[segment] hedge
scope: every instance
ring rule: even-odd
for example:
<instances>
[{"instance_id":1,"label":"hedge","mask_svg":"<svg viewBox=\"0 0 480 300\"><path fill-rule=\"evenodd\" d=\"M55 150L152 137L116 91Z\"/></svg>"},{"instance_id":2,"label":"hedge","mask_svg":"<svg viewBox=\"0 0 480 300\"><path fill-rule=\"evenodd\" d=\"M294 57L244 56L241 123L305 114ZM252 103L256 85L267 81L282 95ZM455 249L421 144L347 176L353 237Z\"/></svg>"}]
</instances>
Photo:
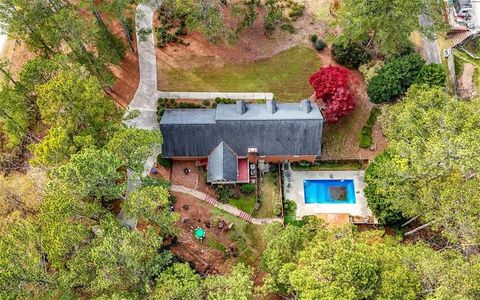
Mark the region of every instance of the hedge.
<instances>
[{"instance_id":1,"label":"hedge","mask_svg":"<svg viewBox=\"0 0 480 300\"><path fill-rule=\"evenodd\" d=\"M360 134L359 145L362 148L368 148L372 145L373 141L372 133L373 131L373 127L379 114L380 114L380 109L376 107L373 107L370 113L370 115L368 119L362 129Z\"/></svg>"},{"instance_id":2,"label":"hedge","mask_svg":"<svg viewBox=\"0 0 480 300\"><path fill-rule=\"evenodd\" d=\"M381 68L377 75L371 79L368 85L367 92L371 101L375 103L390 102L395 100L404 94L410 86L414 83L423 67L426 62L417 54L411 54L409 55L393 59L387 62L383 68Z\"/></svg>"}]
</instances>

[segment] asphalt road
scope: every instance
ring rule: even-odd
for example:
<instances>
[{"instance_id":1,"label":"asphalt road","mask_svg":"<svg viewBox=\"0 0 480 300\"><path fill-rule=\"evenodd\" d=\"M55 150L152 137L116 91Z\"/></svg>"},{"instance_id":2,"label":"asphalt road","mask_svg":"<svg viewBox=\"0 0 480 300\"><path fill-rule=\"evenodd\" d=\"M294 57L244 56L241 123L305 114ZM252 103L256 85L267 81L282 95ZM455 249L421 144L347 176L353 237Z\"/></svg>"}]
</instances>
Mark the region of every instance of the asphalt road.
<instances>
[{"instance_id":1,"label":"asphalt road","mask_svg":"<svg viewBox=\"0 0 480 300\"><path fill-rule=\"evenodd\" d=\"M427 63L431 63L440 64L441 62L440 56L440 52L437 39L431 41L428 37L424 36L422 37L423 41L423 47L424 57L427 62ZM423 14L419 16L419 21L420 25L425 26L429 26L433 23Z\"/></svg>"}]
</instances>

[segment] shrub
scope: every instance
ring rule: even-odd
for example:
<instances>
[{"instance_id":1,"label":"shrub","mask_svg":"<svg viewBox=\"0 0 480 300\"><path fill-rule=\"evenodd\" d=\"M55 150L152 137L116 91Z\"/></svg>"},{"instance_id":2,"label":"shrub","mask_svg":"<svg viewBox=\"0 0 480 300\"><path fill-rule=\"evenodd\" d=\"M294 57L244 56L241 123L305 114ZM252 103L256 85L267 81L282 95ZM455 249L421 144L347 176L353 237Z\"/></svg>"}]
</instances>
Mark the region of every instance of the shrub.
<instances>
[{"instance_id":1,"label":"shrub","mask_svg":"<svg viewBox=\"0 0 480 300\"><path fill-rule=\"evenodd\" d=\"M282 213L281 208L279 204L275 204L273 211L273 214L276 216L281 216Z\"/></svg>"},{"instance_id":2,"label":"shrub","mask_svg":"<svg viewBox=\"0 0 480 300\"><path fill-rule=\"evenodd\" d=\"M390 60L378 73L378 74L371 79L368 85L367 92L372 102L377 103L393 101L404 94L411 84L413 84L425 63L423 59L417 54L411 54L406 56L401 57Z\"/></svg>"},{"instance_id":3,"label":"shrub","mask_svg":"<svg viewBox=\"0 0 480 300\"><path fill-rule=\"evenodd\" d=\"M315 49L319 51L323 50L324 49L326 45L325 42L320 39L316 41L314 45Z\"/></svg>"},{"instance_id":4,"label":"shrub","mask_svg":"<svg viewBox=\"0 0 480 300\"><path fill-rule=\"evenodd\" d=\"M145 176L140 179L141 181L142 187L151 186L161 186L168 190L169 190L171 186L171 182L167 180L161 179L153 178L149 176Z\"/></svg>"},{"instance_id":5,"label":"shrub","mask_svg":"<svg viewBox=\"0 0 480 300\"><path fill-rule=\"evenodd\" d=\"M218 200L224 203L228 202L228 200L232 198L234 195L233 193L228 186L224 185L216 185L215 188L215 190L218 196Z\"/></svg>"},{"instance_id":6,"label":"shrub","mask_svg":"<svg viewBox=\"0 0 480 300\"><path fill-rule=\"evenodd\" d=\"M285 215L295 215L296 213L297 206L295 202L291 200L287 200L284 205L284 209Z\"/></svg>"},{"instance_id":7,"label":"shrub","mask_svg":"<svg viewBox=\"0 0 480 300\"><path fill-rule=\"evenodd\" d=\"M160 107L160 105L157 109L157 120L160 121L165 111L165 107Z\"/></svg>"},{"instance_id":8,"label":"shrub","mask_svg":"<svg viewBox=\"0 0 480 300\"><path fill-rule=\"evenodd\" d=\"M318 41L318 36L316 34L312 34L309 39L311 40L309 41L313 44L316 43L317 39Z\"/></svg>"},{"instance_id":9,"label":"shrub","mask_svg":"<svg viewBox=\"0 0 480 300\"><path fill-rule=\"evenodd\" d=\"M205 100L202 101L202 105L206 107L209 107L211 104L210 100L205 99Z\"/></svg>"},{"instance_id":10,"label":"shrub","mask_svg":"<svg viewBox=\"0 0 480 300\"><path fill-rule=\"evenodd\" d=\"M372 145L373 141L372 135L373 127L380 112L379 108L375 107L373 107L370 113L370 115L368 119L363 127L361 131L360 138L359 146L362 148L368 148Z\"/></svg>"},{"instance_id":11,"label":"shrub","mask_svg":"<svg viewBox=\"0 0 480 300\"><path fill-rule=\"evenodd\" d=\"M172 163L170 159L164 158L163 158L162 154L159 154L157 157L157 163L164 167L171 167Z\"/></svg>"},{"instance_id":12,"label":"shrub","mask_svg":"<svg viewBox=\"0 0 480 300\"><path fill-rule=\"evenodd\" d=\"M267 13L264 22L264 26L266 33L270 33L275 30L276 26L277 26L286 19L284 18L283 14L283 10L279 7L278 8L278 3L275 2L277 1L267 1L266 4L267 9Z\"/></svg>"},{"instance_id":13,"label":"shrub","mask_svg":"<svg viewBox=\"0 0 480 300\"><path fill-rule=\"evenodd\" d=\"M371 58L370 54L363 46L356 43L351 42L346 44L340 43L334 43L332 46L332 56L335 61L340 64L349 68L357 68L361 65L367 63Z\"/></svg>"},{"instance_id":14,"label":"shrub","mask_svg":"<svg viewBox=\"0 0 480 300\"><path fill-rule=\"evenodd\" d=\"M201 105L195 104L196 103L181 102L183 103L179 103L179 108L184 109L197 108L201 108Z\"/></svg>"},{"instance_id":15,"label":"shrub","mask_svg":"<svg viewBox=\"0 0 480 300\"><path fill-rule=\"evenodd\" d=\"M375 60L370 62L359 67L359 70L362 74L366 83L368 84L371 79L372 78L377 75L380 70L384 65L384 62L379 60Z\"/></svg>"},{"instance_id":16,"label":"shrub","mask_svg":"<svg viewBox=\"0 0 480 300\"><path fill-rule=\"evenodd\" d=\"M162 27L161 27L157 29L157 46L161 48L172 42L176 42L178 39L176 35L169 33L167 29Z\"/></svg>"},{"instance_id":17,"label":"shrub","mask_svg":"<svg viewBox=\"0 0 480 300\"><path fill-rule=\"evenodd\" d=\"M442 64L429 64L423 66L416 79L414 83L421 84L426 84L430 86L436 86L445 87L446 83L446 72Z\"/></svg>"},{"instance_id":18,"label":"shrub","mask_svg":"<svg viewBox=\"0 0 480 300\"><path fill-rule=\"evenodd\" d=\"M222 98L218 97L216 98L215 99L215 103L218 104L222 103L223 104L235 104L236 102L236 100L228 98Z\"/></svg>"},{"instance_id":19,"label":"shrub","mask_svg":"<svg viewBox=\"0 0 480 300\"><path fill-rule=\"evenodd\" d=\"M312 86L314 88L316 97L320 102L323 107L323 111L326 121L331 123L336 122L342 117L354 110L355 106L355 99L350 91L349 80L350 71L344 67L336 66L327 66L329 67L324 67L310 77L309 82Z\"/></svg>"},{"instance_id":20,"label":"shrub","mask_svg":"<svg viewBox=\"0 0 480 300\"><path fill-rule=\"evenodd\" d=\"M303 4L297 2L291 1L290 2L290 9L291 9L288 15L292 21L294 21L301 17L304 13L305 7Z\"/></svg>"},{"instance_id":21,"label":"shrub","mask_svg":"<svg viewBox=\"0 0 480 300\"><path fill-rule=\"evenodd\" d=\"M286 23L285 23L281 25L280 24L280 29L283 29L281 30L286 31L292 34L295 32L295 29L292 23L288 22Z\"/></svg>"},{"instance_id":22,"label":"shrub","mask_svg":"<svg viewBox=\"0 0 480 300\"><path fill-rule=\"evenodd\" d=\"M185 36L187 34L186 27L186 26L185 22L181 22L181 23L178 29L176 30L175 35L178 36Z\"/></svg>"},{"instance_id":23,"label":"shrub","mask_svg":"<svg viewBox=\"0 0 480 300\"><path fill-rule=\"evenodd\" d=\"M249 195L255 192L256 191L256 187L255 184L251 183L249 183L241 186L241 190L243 194Z\"/></svg>"}]
</instances>

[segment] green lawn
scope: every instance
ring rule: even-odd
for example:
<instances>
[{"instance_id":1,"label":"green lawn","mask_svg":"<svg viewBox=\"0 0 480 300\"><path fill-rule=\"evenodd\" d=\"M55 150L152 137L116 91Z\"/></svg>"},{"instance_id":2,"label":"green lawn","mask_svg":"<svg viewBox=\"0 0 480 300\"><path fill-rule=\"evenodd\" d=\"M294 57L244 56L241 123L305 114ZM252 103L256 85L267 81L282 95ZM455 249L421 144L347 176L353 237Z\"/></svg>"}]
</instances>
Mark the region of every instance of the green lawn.
<instances>
[{"instance_id":1,"label":"green lawn","mask_svg":"<svg viewBox=\"0 0 480 300\"><path fill-rule=\"evenodd\" d=\"M241 197L237 199L233 199L233 198L228 201L228 204L232 205L249 214L252 214L256 203L256 199L255 194L251 194L253 195L245 196L241 196Z\"/></svg>"},{"instance_id":2,"label":"green lawn","mask_svg":"<svg viewBox=\"0 0 480 300\"><path fill-rule=\"evenodd\" d=\"M266 246L263 237L264 225L255 225L247 222L237 217L224 212L216 208L212 210L213 219L221 219L234 224L232 228L229 232L230 237L239 251L239 261L249 265L257 265L260 257ZM220 247L213 242L212 247Z\"/></svg>"},{"instance_id":3,"label":"green lawn","mask_svg":"<svg viewBox=\"0 0 480 300\"><path fill-rule=\"evenodd\" d=\"M278 100L286 102L295 102L310 96L314 92L308 82L308 77L321 67L321 61L313 48L304 46L296 46L267 59L251 62L245 62L233 64L228 64L222 67L205 67L186 70L169 68L161 75L164 80L162 90L171 91L199 91L248 92L272 92Z\"/></svg>"},{"instance_id":4,"label":"green lawn","mask_svg":"<svg viewBox=\"0 0 480 300\"><path fill-rule=\"evenodd\" d=\"M274 213L275 203L277 203L277 205L281 205L281 196L279 193L279 189L276 183L278 179L275 171L274 173L270 172L265 174L264 181L260 183L260 191L261 195L260 204L259 208L255 215L258 218L271 218L275 217Z\"/></svg>"}]
</instances>

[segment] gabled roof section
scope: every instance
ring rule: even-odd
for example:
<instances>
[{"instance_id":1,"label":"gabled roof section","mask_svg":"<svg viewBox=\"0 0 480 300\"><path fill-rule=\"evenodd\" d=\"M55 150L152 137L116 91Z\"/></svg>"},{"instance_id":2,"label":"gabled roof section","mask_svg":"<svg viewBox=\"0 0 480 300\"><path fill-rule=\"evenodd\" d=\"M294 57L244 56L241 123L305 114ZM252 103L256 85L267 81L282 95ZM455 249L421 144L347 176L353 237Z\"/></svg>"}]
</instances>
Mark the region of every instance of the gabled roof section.
<instances>
[{"instance_id":1,"label":"gabled roof section","mask_svg":"<svg viewBox=\"0 0 480 300\"><path fill-rule=\"evenodd\" d=\"M221 121L240 120L260 120L265 121L270 120L274 121L279 120L317 120L324 119L317 104L311 104L311 111L307 113L302 108L302 104L298 103L275 103L275 113L269 112L267 104L248 104L246 110L243 114L239 114L236 109L235 105L224 104L220 104L217 106L215 118L216 121L223 120Z\"/></svg>"},{"instance_id":2,"label":"gabled roof section","mask_svg":"<svg viewBox=\"0 0 480 300\"><path fill-rule=\"evenodd\" d=\"M166 110L160 123L160 129L164 138L162 150L165 157L207 157L216 146L223 141L238 157L248 156L248 148L254 147L258 149L258 155L263 156L306 155L321 155L323 119L320 109L316 103L307 104L308 100L304 100L300 103L275 104L276 110L266 104L246 104L246 109L240 113L236 104L219 104L216 109L194 109Z\"/></svg>"},{"instance_id":3,"label":"gabled roof section","mask_svg":"<svg viewBox=\"0 0 480 300\"><path fill-rule=\"evenodd\" d=\"M225 143L222 140L212 151L208 157L207 174L207 182L236 182L237 180L238 158L234 151Z\"/></svg>"},{"instance_id":4,"label":"gabled roof section","mask_svg":"<svg viewBox=\"0 0 480 300\"><path fill-rule=\"evenodd\" d=\"M161 124L215 124L215 116L216 112L215 109L166 109L163 116L162 115Z\"/></svg>"}]
</instances>

